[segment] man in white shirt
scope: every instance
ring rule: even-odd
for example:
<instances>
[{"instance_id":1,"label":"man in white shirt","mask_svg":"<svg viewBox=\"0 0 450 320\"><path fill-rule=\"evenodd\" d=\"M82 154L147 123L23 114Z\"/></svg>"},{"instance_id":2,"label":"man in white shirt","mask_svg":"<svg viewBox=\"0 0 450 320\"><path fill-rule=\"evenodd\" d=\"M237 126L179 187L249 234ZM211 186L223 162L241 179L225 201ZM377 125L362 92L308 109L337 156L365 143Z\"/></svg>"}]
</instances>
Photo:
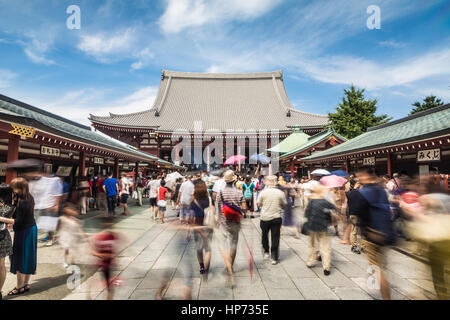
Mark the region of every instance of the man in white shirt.
<instances>
[{"instance_id":1,"label":"man in white shirt","mask_svg":"<svg viewBox=\"0 0 450 320\"><path fill-rule=\"evenodd\" d=\"M150 181L148 182L147 187L149 190L150 209L153 219L156 220L157 218L158 212L157 203L156 198L157 200L157 188L160 187L160 181L159 181L157 176L153 175Z\"/></svg>"},{"instance_id":2,"label":"man in white shirt","mask_svg":"<svg viewBox=\"0 0 450 320\"><path fill-rule=\"evenodd\" d=\"M186 218L188 218L190 205L192 201L192 195L193 197L195 187L191 180L192 180L192 176L190 175L189 174L186 178L187 180L181 184L178 196L177 203L181 208L180 221L186 221Z\"/></svg>"},{"instance_id":3,"label":"man in white shirt","mask_svg":"<svg viewBox=\"0 0 450 320\"><path fill-rule=\"evenodd\" d=\"M122 205L124 209L122 215L127 215L128 211L128 207L127 202L129 195L129 190L132 184L131 184L129 180L126 176L126 173L122 173L122 177L120 181L120 202Z\"/></svg>"}]
</instances>

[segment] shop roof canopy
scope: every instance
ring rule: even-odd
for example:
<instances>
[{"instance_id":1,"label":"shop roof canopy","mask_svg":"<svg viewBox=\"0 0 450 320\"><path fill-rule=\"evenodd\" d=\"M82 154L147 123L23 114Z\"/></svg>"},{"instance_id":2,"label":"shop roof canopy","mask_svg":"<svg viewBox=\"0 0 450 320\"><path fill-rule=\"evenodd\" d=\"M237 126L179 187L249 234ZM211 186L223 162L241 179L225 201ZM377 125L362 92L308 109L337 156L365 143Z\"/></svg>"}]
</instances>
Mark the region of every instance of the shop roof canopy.
<instances>
[{"instance_id":1,"label":"shop roof canopy","mask_svg":"<svg viewBox=\"0 0 450 320\"><path fill-rule=\"evenodd\" d=\"M295 149L299 146L305 144L310 136L306 134L297 126L292 134L291 134L283 140L280 143L269 149L266 151L273 152L282 153L286 153L290 152Z\"/></svg>"},{"instance_id":2,"label":"shop roof canopy","mask_svg":"<svg viewBox=\"0 0 450 320\"><path fill-rule=\"evenodd\" d=\"M107 150L129 158L132 158L137 160L150 162L182 168L171 163L149 154L138 150L132 146L104 136L92 131L90 127L86 126L80 124L62 117L5 96L0 94L0 120L21 125L32 127L42 131L83 144L85 144Z\"/></svg>"},{"instance_id":3,"label":"shop roof canopy","mask_svg":"<svg viewBox=\"0 0 450 320\"><path fill-rule=\"evenodd\" d=\"M329 138L329 137L334 136L343 141L347 141L348 140L344 137L335 132L333 128L331 127L327 129L312 136L308 136L308 139L302 144L297 145L296 148L295 148L288 152L280 156L280 159L284 159L307 150L324 141Z\"/></svg>"},{"instance_id":4,"label":"shop roof canopy","mask_svg":"<svg viewBox=\"0 0 450 320\"><path fill-rule=\"evenodd\" d=\"M385 124L369 128L368 131L354 138L327 150L312 155L301 159L309 162L310 161L329 158L364 151L372 150L385 147L394 146L399 144L417 141L424 139L442 136L450 134L450 103L442 106L423 111Z\"/></svg>"}]
</instances>

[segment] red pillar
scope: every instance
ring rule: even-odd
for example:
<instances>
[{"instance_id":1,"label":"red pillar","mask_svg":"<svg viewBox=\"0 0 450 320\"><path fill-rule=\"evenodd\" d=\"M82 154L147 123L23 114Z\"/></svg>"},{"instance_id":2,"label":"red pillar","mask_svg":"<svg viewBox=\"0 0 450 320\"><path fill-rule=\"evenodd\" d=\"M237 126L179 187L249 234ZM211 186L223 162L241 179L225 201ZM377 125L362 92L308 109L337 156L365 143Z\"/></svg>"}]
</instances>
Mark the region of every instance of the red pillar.
<instances>
[{"instance_id":1,"label":"red pillar","mask_svg":"<svg viewBox=\"0 0 450 320\"><path fill-rule=\"evenodd\" d=\"M391 178L393 174L393 158L391 153L388 153L387 158L387 171L388 171L387 173Z\"/></svg>"},{"instance_id":2,"label":"red pillar","mask_svg":"<svg viewBox=\"0 0 450 320\"><path fill-rule=\"evenodd\" d=\"M119 160L120 159L116 158L114 160L114 168L113 173L115 178L118 179L119 179Z\"/></svg>"},{"instance_id":3,"label":"red pillar","mask_svg":"<svg viewBox=\"0 0 450 320\"><path fill-rule=\"evenodd\" d=\"M350 161L351 160L347 159L345 161L345 171L348 173L350 173Z\"/></svg>"},{"instance_id":4,"label":"red pillar","mask_svg":"<svg viewBox=\"0 0 450 320\"><path fill-rule=\"evenodd\" d=\"M8 139L8 143L7 160L8 163L18 160L19 146L19 137L17 136L18 137L13 136ZM13 179L17 177L17 172L14 170L7 170L6 175L6 183L9 184Z\"/></svg>"},{"instance_id":5,"label":"red pillar","mask_svg":"<svg viewBox=\"0 0 450 320\"><path fill-rule=\"evenodd\" d=\"M138 177L139 169L139 162L135 162L135 178L134 183L136 183Z\"/></svg>"},{"instance_id":6,"label":"red pillar","mask_svg":"<svg viewBox=\"0 0 450 320\"><path fill-rule=\"evenodd\" d=\"M85 175L85 157L85 151L80 151L79 154L79 163L78 178L80 178Z\"/></svg>"},{"instance_id":7,"label":"red pillar","mask_svg":"<svg viewBox=\"0 0 450 320\"><path fill-rule=\"evenodd\" d=\"M294 176L294 160L291 160L290 164L290 168L291 176Z\"/></svg>"}]
</instances>

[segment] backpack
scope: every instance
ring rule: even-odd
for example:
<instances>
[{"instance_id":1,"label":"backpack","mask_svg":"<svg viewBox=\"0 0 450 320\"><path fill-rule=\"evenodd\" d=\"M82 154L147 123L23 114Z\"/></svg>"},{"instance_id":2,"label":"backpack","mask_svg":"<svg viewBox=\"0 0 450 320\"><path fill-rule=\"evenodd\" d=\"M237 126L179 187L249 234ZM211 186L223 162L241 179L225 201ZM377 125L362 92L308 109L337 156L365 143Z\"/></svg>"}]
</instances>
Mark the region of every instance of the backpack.
<instances>
[{"instance_id":1,"label":"backpack","mask_svg":"<svg viewBox=\"0 0 450 320\"><path fill-rule=\"evenodd\" d=\"M251 187L251 183L250 186L245 183L243 184L244 192L244 198L247 199L251 199L253 195Z\"/></svg>"},{"instance_id":2,"label":"backpack","mask_svg":"<svg viewBox=\"0 0 450 320\"><path fill-rule=\"evenodd\" d=\"M242 217L242 212L241 208L233 204L227 203L224 200L223 196L222 191L220 191L220 195L222 202L223 206L222 207L222 212L225 217L228 221L236 222L240 222L240 221Z\"/></svg>"},{"instance_id":3,"label":"backpack","mask_svg":"<svg viewBox=\"0 0 450 320\"><path fill-rule=\"evenodd\" d=\"M358 190L362 196L366 199L369 204L369 217L365 227L366 235L367 239L372 242L379 245L393 245L396 241L396 234L392 223L390 205L385 190L376 186L368 186Z\"/></svg>"}]
</instances>

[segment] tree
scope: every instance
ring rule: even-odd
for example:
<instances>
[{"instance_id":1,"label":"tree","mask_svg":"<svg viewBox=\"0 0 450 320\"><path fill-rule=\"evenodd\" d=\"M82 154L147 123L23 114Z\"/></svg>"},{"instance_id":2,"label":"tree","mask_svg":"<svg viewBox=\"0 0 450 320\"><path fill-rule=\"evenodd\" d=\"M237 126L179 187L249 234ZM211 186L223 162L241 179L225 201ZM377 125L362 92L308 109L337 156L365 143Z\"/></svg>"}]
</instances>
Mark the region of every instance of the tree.
<instances>
[{"instance_id":1,"label":"tree","mask_svg":"<svg viewBox=\"0 0 450 320\"><path fill-rule=\"evenodd\" d=\"M328 114L331 124L336 132L350 139L355 137L367 131L368 128L385 123L392 119L385 114L376 117L377 105L377 99L372 100L366 99L364 95L365 89L358 89L352 84L349 89L344 89L344 95L342 101L336 109L336 113L330 113Z\"/></svg>"},{"instance_id":2,"label":"tree","mask_svg":"<svg viewBox=\"0 0 450 320\"><path fill-rule=\"evenodd\" d=\"M440 99L433 95L429 95L424 99L422 104L418 101L415 102L411 105L414 107L411 112L410 115L426 110L443 105L445 103L440 100Z\"/></svg>"}]
</instances>

